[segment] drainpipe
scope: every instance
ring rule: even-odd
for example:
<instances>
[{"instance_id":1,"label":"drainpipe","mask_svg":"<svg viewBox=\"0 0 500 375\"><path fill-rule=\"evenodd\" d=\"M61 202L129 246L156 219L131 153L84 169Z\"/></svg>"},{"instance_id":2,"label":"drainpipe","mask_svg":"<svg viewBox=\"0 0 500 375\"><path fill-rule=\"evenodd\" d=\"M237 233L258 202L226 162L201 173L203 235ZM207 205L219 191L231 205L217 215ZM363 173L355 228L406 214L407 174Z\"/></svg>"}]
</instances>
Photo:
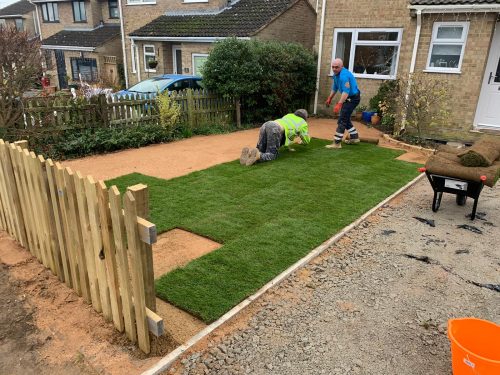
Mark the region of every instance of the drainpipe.
<instances>
[{"instance_id":1,"label":"drainpipe","mask_svg":"<svg viewBox=\"0 0 500 375\"><path fill-rule=\"evenodd\" d=\"M138 55L138 51L137 47L135 43L135 40L131 38L131 47L134 51L134 53L136 69L137 79L139 83L141 81L140 66L139 64L140 60Z\"/></svg>"},{"instance_id":2,"label":"drainpipe","mask_svg":"<svg viewBox=\"0 0 500 375\"><path fill-rule=\"evenodd\" d=\"M128 84L128 72L127 58L125 41L124 28L124 21L122 9L122 4L121 0L118 0L119 11L120 23L121 39L123 58L124 69L125 83L126 89L129 85Z\"/></svg>"},{"instance_id":3,"label":"drainpipe","mask_svg":"<svg viewBox=\"0 0 500 375\"><path fill-rule=\"evenodd\" d=\"M409 73L408 76L408 83L405 98L405 102L408 102L411 89L412 81L412 74L414 73L415 67L418 48L421 29L422 10L418 9L416 12L417 20L417 24L415 37L412 55ZM406 121L406 110L403 115L401 127L399 131L401 133L405 131Z\"/></svg>"},{"instance_id":4,"label":"drainpipe","mask_svg":"<svg viewBox=\"0 0 500 375\"><path fill-rule=\"evenodd\" d=\"M35 15L36 21L39 37L40 40L42 40L41 24L39 18L38 8L36 4L35 4L30 0L29 0L29 4L30 2L35 8Z\"/></svg>"},{"instance_id":5,"label":"drainpipe","mask_svg":"<svg viewBox=\"0 0 500 375\"><path fill-rule=\"evenodd\" d=\"M319 47L318 54L317 70L316 85L315 92L314 105L313 114L317 113L318 98L319 92L319 88L321 69L321 65L323 46L324 29L324 25L326 9L326 0L323 0L322 5L322 11L320 25Z\"/></svg>"}]
</instances>

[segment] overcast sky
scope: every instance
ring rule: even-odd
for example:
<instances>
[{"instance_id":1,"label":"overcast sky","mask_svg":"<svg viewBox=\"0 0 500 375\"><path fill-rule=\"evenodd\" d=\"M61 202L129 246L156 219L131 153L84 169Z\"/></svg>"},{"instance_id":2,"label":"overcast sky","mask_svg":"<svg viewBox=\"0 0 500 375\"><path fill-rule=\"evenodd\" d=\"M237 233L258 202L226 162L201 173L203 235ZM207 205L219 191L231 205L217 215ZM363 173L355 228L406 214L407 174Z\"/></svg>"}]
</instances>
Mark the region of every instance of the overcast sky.
<instances>
[{"instance_id":1,"label":"overcast sky","mask_svg":"<svg viewBox=\"0 0 500 375\"><path fill-rule=\"evenodd\" d=\"M0 0L0 8L3 8L8 5L17 1L20 1L18 0Z\"/></svg>"}]
</instances>

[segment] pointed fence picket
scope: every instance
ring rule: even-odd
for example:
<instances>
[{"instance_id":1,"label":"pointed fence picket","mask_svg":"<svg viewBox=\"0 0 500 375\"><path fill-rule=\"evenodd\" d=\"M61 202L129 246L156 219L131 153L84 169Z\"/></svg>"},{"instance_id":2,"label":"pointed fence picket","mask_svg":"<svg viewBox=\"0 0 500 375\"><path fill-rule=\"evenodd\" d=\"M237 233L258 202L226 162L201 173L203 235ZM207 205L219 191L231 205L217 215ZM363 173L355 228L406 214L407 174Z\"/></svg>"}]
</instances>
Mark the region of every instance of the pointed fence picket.
<instances>
[{"instance_id":1,"label":"pointed fence picket","mask_svg":"<svg viewBox=\"0 0 500 375\"><path fill-rule=\"evenodd\" d=\"M84 176L27 150L25 141L14 144L0 140L0 228L8 233L63 282L72 288L118 329L123 332L147 354L150 350L150 331L160 336L163 322L156 314L151 244L156 241L156 226L146 220L149 214L147 185L130 186L123 196L114 185L108 189L103 181L96 182L91 176Z\"/></svg>"}]
</instances>

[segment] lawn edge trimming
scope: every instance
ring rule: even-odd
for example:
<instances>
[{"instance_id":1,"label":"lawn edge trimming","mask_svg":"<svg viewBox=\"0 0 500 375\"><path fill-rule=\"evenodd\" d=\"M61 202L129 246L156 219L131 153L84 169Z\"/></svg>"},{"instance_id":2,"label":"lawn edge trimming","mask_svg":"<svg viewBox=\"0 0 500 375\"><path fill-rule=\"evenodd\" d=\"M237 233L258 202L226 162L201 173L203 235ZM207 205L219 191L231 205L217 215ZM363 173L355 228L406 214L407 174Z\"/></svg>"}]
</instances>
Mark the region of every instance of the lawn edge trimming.
<instances>
[{"instance_id":1,"label":"lawn edge trimming","mask_svg":"<svg viewBox=\"0 0 500 375\"><path fill-rule=\"evenodd\" d=\"M142 373L142 375L155 375L169 369L172 364L185 352L226 322L233 318L253 302L275 286L279 284L295 271L307 264L326 250L376 211L415 184L423 178L424 174L420 174L411 181L388 197L369 210L353 222L345 227L329 239L324 242L259 289L256 293L248 297L230 310L218 319L161 359L158 363Z\"/></svg>"}]
</instances>

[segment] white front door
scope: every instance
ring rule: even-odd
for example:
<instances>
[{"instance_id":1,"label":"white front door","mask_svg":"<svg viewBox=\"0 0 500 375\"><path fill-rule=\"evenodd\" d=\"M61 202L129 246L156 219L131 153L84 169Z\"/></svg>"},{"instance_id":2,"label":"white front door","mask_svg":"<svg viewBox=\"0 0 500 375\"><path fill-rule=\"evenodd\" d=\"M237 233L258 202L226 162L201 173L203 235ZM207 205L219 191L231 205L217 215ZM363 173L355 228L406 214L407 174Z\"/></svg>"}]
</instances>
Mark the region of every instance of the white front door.
<instances>
[{"instance_id":1,"label":"white front door","mask_svg":"<svg viewBox=\"0 0 500 375\"><path fill-rule=\"evenodd\" d=\"M477 129L496 129L500 130L500 22L497 22L491 46L479 100L478 107L476 112L475 125Z\"/></svg>"}]
</instances>

